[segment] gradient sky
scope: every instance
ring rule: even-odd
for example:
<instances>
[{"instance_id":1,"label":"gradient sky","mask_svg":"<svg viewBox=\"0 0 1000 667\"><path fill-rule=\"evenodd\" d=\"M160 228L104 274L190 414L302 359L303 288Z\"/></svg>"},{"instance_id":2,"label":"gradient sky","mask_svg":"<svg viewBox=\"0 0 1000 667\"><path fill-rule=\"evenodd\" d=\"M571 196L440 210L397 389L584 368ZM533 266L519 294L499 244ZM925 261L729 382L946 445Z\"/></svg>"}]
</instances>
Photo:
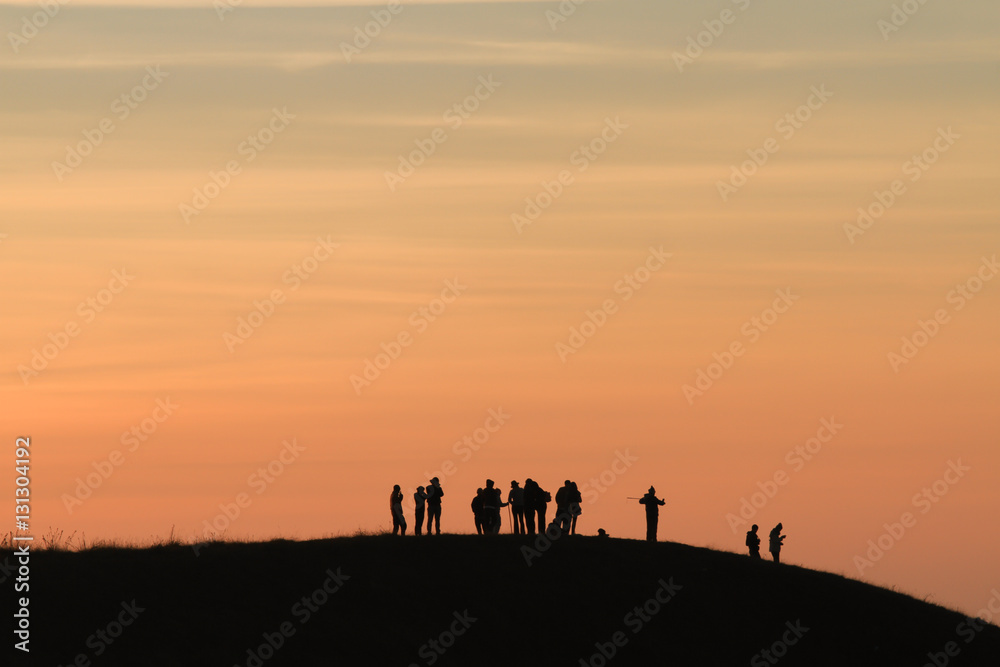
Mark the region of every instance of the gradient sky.
<instances>
[{"instance_id":1,"label":"gradient sky","mask_svg":"<svg viewBox=\"0 0 1000 667\"><path fill-rule=\"evenodd\" d=\"M971 300L953 294L1000 252L997 119L1000 6L989 0L926 4L886 39L877 22L891 19L892 3L588 1L551 29L558 3L406 3L366 48L347 62L340 47L384 5L275 8L248 1L220 17L210 3L71 2L15 50L8 33L20 33L36 4L1 5L0 270L4 288L2 432L33 437L34 532L56 529L98 538L194 537L243 491L253 500L227 528L227 536L306 538L391 527L386 496L397 482L409 493L449 460L442 526L451 533L473 530L469 501L482 481L533 478L554 493L564 478L588 484L580 530L637 538L645 532L642 508L624 500L654 485L667 502L660 519L660 538L742 552L744 528L726 519L779 471L789 478L753 517L763 533L783 521L789 562L857 577L976 614L998 587L999 280L986 281ZM448 138L393 192L384 176L438 128ZM186 223L179 209L233 160L240 170L203 211ZM717 186L771 138L779 149L724 202ZM117 449L125 461L70 513L63 498ZM895 370L888 356L941 309L947 320L909 362ZM563 172L573 180L536 220L518 231L511 219ZM403 332L413 341L358 394L350 379ZM609 299L616 309L578 351L561 360L557 346ZM691 402L683 389L736 341L746 352ZM884 556L860 572L856 560L907 511L915 522ZM673 57L727 8L733 19L682 72ZM276 289L283 300L247 341L228 345L226 336ZM53 166L106 120L114 129L61 181ZM844 231L897 178L903 190L862 236ZM253 475L293 439L305 450L258 494ZM824 418L844 425L801 469L786 455L815 436ZM121 439L167 399L179 407L132 451ZM646 263L651 247L672 255L629 299L619 281ZM457 128L444 115L491 77L500 85ZM510 417L476 452L453 447L500 409ZM78 333L34 376L18 370L69 326ZM263 151L239 149L271 121L277 108L295 116ZM118 99L143 82L148 66L169 74L123 117ZM970 468L932 505L915 498L958 461ZM809 101L813 88L833 93L791 135L778 122ZM601 135L609 120L624 127L601 155L581 162L579 149ZM313 254L319 238L339 246L297 285L293 268ZM764 331L755 325L780 289L799 298ZM906 164L950 130L954 138L925 172ZM455 280L465 288L432 322L420 315ZM120 293L102 292L121 270L134 277ZM620 475L608 472L625 451L638 460Z\"/></svg>"}]
</instances>

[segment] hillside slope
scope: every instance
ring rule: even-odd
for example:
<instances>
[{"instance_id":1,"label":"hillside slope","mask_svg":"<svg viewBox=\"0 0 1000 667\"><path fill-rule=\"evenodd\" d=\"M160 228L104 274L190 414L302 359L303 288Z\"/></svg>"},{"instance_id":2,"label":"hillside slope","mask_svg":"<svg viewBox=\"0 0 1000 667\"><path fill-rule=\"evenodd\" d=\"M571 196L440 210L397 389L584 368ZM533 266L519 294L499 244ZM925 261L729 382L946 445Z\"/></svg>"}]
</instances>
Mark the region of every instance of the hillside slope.
<instances>
[{"instance_id":1,"label":"hillside slope","mask_svg":"<svg viewBox=\"0 0 1000 667\"><path fill-rule=\"evenodd\" d=\"M683 545L585 537L561 538L527 562L522 541L510 536L485 538L473 536L408 537L372 536L298 542L220 543L202 548L198 556L191 546L36 553L32 559L33 664L169 666L388 665L688 665L908 665L933 664L928 654L938 654L938 665L1000 665L1000 628L988 626L976 633L961 615L909 597L829 574ZM944 653L950 641L959 652L953 658Z\"/></svg>"}]
</instances>

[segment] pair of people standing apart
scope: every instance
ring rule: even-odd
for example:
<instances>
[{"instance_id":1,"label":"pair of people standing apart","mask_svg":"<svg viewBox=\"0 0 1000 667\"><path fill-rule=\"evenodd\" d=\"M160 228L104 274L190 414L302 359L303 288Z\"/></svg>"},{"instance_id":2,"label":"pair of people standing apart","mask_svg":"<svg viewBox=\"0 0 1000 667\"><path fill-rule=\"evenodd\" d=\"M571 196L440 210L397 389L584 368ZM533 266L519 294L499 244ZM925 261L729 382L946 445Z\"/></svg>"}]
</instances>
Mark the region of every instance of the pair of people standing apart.
<instances>
[{"instance_id":1,"label":"pair of people standing apart","mask_svg":"<svg viewBox=\"0 0 1000 667\"><path fill-rule=\"evenodd\" d=\"M780 552L786 536L781 534L783 526L780 522L769 532L769 550L775 563L780 563ZM760 552L760 546L761 540L757 533L758 529L758 525L754 524L751 530L746 532L746 546L748 547L750 557L756 559L761 559Z\"/></svg>"}]
</instances>

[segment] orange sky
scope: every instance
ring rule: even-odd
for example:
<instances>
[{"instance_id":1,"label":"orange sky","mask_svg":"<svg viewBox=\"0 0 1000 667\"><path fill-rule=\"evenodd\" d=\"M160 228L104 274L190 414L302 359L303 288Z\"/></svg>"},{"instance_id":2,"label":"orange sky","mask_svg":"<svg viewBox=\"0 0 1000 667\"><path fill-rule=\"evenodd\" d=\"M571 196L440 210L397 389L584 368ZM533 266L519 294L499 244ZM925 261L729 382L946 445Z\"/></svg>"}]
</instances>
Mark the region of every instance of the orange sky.
<instances>
[{"instance_id":1,"label":"orange sky","mask_svg":"<svg viewBox=\"0 0 1000 667\"><path fill-rule=\"evenodd\" d=\"M726 519L777 473L784 482L753 516L763 533L784 522L787 561L858 577L975 614L996 589L1000 362L996 351L1000 280L991 280L998 253L997 118L995 5L985 2L926 6L886 40L878 27L892 3L862 10L791 2L664 7L657 3L586 3L553 30L545 13L556 4L502 3L406 7L349 63L339 46L370 19L371 8L238 9L221 20L209 9L66 8L17 51L2 54L1 149L0 275L5 289L3 432L33 437L33 528L104 538L194 537L242 492L252 500L226 530L228 536L308 538L390 527L386 496L396 482L408 493L437 471L446 490L442 526L451 533L474 530L469 501L488 476L502 488L530 476L554 493L565 478L586 486L581 532L643 537L643 511L625 500L653 484L665 500L660 538L742 552L744 527ZM736 19L681 72L674 56L727 7ZM915 519L883 557L860 570L857 559L908 511ZM369 385L351 380L399 337L409 342ZM510 416L475 452L454 444L483 426L493 410ZM393 191L385 177L421 145L435 148ZM256 475L292 441L303 450L268 483ZM749 158L767 156L759 167L723 199L718 186ZM825 421L843 425L809 461L796 457ZM888 198L897 180L894 203L859 235L857 209ZM572 331L600 309L607 317L574 353ZM66 507L80 480L112 465L88 498ZM0 6L2 25L17 31L29 6ZM890 360L915 333L920 349L906 365ZM608 472L625 452L637 460L622 474ZM89 153L67 172L67 147ZM717 377L697 395L699 370ZM713 369L735 343L742 354Z\"/></svg>"}]
</instances>

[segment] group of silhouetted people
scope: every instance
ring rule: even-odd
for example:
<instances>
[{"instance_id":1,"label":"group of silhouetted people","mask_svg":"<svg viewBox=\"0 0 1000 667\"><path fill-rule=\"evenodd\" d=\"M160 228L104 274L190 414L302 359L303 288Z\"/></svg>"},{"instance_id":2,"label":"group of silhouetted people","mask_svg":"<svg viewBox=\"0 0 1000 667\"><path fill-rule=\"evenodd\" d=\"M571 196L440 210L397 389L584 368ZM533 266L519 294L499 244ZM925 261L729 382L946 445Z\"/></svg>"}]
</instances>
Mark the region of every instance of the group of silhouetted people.
<instances>
[{"instance_id":1,"label":"group of silhouetted people","mask_svg":"<svg viewBox=\"0 0 1000 667\"><path fill-rule=\"evenodd\" d=\"M556 513L550 524L546 525L547 506L553 499L551 494L540 487L536 481L527 478L523 487L515 480L511 481L505 503L501 491L490 478L483 488L478 488L471 504L477 535L494 535L499 533L501 525L501 508L509 506L511 529L514 535L534 535L543 532L576 535L577 518L582 514L582 495L576 483L567 479L555 495ZM431 535L432 529L440 536L441 500L444 494L438 478L434 476L426 487L420 485L414 494L416 524L414 534L421 536L426 512L426 533ZM659 507L665 505L665 500L657 498L655 488L651 486L645 495L637 499L645 508L647 530L646 541L656 542L657 538ZM393 534L406 535L407 525L403 512L403 496L400 485L395 485L390 496L390 506L393 523ZM769 532L769 550L775 563L780 563L780 552L786 536L781 533L783 526L780 522ZM761 540L757 533L758 525L754 524L746 534L746 544L751 558L761 559L760 550ZM598 534L608 536L602 528Z\"/></svg>"},{"instance_id":2,"label":"group of silhouetted people","mask_svg":"<svg viewBox=\"0 0 1000 667\"><path fill-rule=\"evenodd\" d=\"M436 534L440 535L441 499L444 494L438 478L434 477L430 481L427 487L419 486L414 494L415 535L421 535L426 513L426 534L432 534L432 525ZM394 485L390 498L390 506L393 523L393 534L406 535L407 525L402 509L403 496L400 485Z\"/></svg>"},{"instance_id":3,"label":"group of silhouetted people","mask_svg":"<svg viewBox=\"0 0 1000 667\"><path fill-rule=\"evenodd\" d=\"M503 501L501 490L495 487L493 480L487 479L485 487L478 489L471 503L477 534L498 534L501 526L501 508L509 507L511 530L515 535L534 535L545 530L548 505L552 500L551 493L543 489L529 477L522 488L517 480L511 480L506 502ZM576 483L566 480L565 485L558 490L555 498L557 510L553 523L562 531L575 535L577 517L582 513L581 502L582 498Z\"/></svg>"},{"instance_id":4,"label":"group of silhouetted people","mask_svg":"<svg viewBox=\"0 0 1000 667\"><path fill-rule=\"evenodd\" d=\"M783 526L780 522L769 532L769 550L775 563L780 563L780 552L786 536L781 534ZM760 550L761 540L757 533L758 529L758 525L754 524L751 530L746 532L746 541L745 543L749 550L750 557L756 559L761 559Z\"/></svg>"},{"instance_id":5,"label":"group of silhouetted people","mask_svg":"<svg viewBox=\"0 0 1000 667\"><path fill-rule=\"evenodd\" d=\"M550 525L546 524L547 507L554 497L528 477L522 487L518 481L512 480L505 502L501 491L491 479L486 480L485 487L478 489L471 505L477 534L498 534L501 526L501 508L509 507L511 530L515 535L534 535L549 528L557 528L561 533L576 534L577 519L582 513L582 496L577 484L569 480L555 494L556 514ZM420 486L414 494L415 534L421 535L426 512L427 517L426 532L440 534L441 500L444 494L439 481L435 476L427 487ZM390 507L393 524L393 534L406 535L407 526L403 511L403 496L400 485L395 485L390 495Z\"/></svg>"}]
</instances>

